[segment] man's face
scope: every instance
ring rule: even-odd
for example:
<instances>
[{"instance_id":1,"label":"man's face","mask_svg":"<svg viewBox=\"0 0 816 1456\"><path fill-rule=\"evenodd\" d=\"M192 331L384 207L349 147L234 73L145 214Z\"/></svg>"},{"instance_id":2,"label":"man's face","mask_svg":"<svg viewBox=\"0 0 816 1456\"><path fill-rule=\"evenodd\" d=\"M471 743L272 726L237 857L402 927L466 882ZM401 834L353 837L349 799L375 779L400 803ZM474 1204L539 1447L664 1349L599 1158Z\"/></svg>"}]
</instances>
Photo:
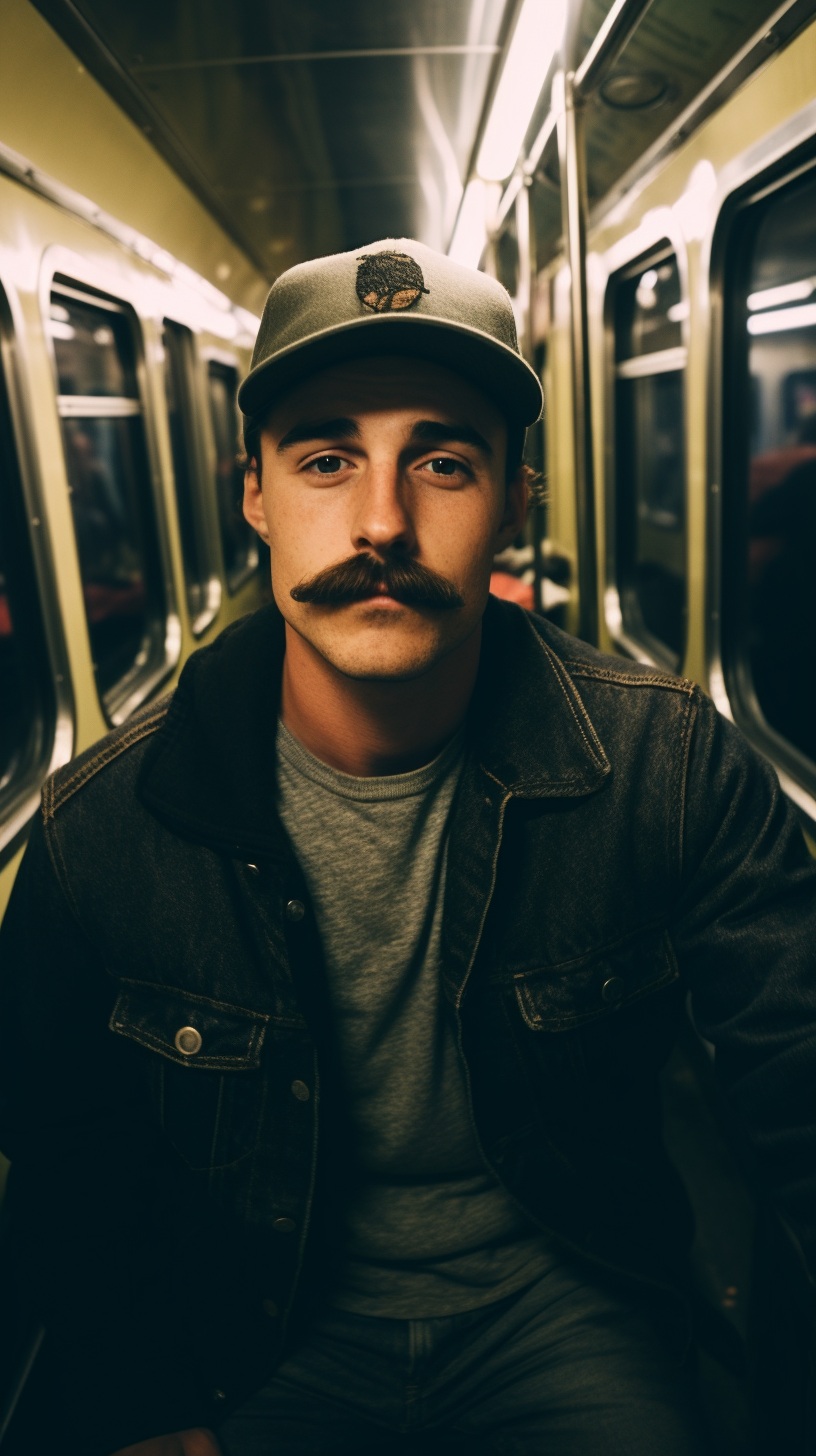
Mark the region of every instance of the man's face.
<instances>
[{"instance_id":1,"label":"man's face","mask_svg":"<svg viewBox=\"0 0 816 1456\"><path fill-rule=\"evenodd\" d=\"M447 368L419 360L382 357L326 369L294 388L276 404L262 436L261 483L254 468L247 470L244 515L270 547L274 598L287 623L340 672L357 679L402 680L420 676L469 637L480 623L487 599L492 558L520 532L527 504L524 474L506 484L506 427L502 415L481 391Z\"/></svg>"}]
</instances>

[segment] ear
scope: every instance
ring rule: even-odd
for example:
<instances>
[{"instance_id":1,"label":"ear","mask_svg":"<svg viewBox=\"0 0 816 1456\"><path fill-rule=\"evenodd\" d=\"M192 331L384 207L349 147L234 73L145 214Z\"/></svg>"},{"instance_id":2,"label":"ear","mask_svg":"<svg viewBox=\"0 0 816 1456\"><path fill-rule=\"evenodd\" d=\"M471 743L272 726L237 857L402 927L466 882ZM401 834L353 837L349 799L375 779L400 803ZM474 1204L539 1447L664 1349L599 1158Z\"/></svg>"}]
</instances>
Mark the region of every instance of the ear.
<instances>
[{"instance_id":1,"label":"ear","mask_svg":"<svg viewBox=\"0 0 816 1456\"><path fill-rule=\"evenodd\" d=\"M495 541L494 555L499 553L519 535L526 521L529 494L528 471L522 464L513 479L506 485L504 508Z\"/></svg>"},{"instance_id":2,"label":"ear","mask_svg":"<svg viewBox=\"0 0 816 1456\"><path fill-rule=\"evenodd\" d=\"M245 471L244 486L243 511L245 518L265 543L269 545L269 531L264 512L261 482L258 469L258 463L254 457L250 457Z\"/></svg>"}]
</instances>

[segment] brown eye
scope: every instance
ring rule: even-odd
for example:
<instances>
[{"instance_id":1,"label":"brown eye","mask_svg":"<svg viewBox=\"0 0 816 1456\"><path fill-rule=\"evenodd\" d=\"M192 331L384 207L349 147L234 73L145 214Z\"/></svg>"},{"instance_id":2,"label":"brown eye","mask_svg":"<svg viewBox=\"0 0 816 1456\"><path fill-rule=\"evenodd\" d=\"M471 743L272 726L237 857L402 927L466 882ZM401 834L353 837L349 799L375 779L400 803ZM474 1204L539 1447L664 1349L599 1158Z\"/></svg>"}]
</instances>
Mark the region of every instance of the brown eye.
<instances>
[{"instance_id":1,"label":"brown eye","mask_svg":"<svg viewBox=\"0 0 816 1456\"><path fill-rule=\"evenodd\" d=\"M312 466L321 474L332 474L337 473L342 470L346 463L343 458L333 455L326 455L312 462Z\"/></svg>"},{"instance_id":2,"label":"brown eye","mask_svg":"<svg viewBox=\"0 0 816 1456\"><path fill-rule=\"evenodd\" d=\"M447 457L440 457L429 462L431 467L432 472L438 475L450 476L456 473L460 468L459 462Z\"/></svg>"}]
</instances>

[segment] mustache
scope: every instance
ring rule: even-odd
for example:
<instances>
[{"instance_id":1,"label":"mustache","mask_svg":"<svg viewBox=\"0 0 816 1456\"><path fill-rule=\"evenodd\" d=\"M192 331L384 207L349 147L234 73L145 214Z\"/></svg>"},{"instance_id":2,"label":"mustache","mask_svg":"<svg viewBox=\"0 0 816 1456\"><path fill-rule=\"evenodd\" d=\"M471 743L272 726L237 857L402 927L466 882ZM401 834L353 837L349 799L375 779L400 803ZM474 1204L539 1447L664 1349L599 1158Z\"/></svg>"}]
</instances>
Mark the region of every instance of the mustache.
<instances>
[{"instance_id":1,"label":"mustache","mask_svg":"<svg viewBox=\"0 0 816 1456\"><path fill-rule=\"evenodd\" d=\"M464 600L451 582L429 568L407 557L388 554L381 561L363 551L322 571L291 589L290 595L295 602L326 606L339 606L363 600L376 595L387 595L406 605L435 610L454 610L464 606Z\"/></svg>"}]
</instances>

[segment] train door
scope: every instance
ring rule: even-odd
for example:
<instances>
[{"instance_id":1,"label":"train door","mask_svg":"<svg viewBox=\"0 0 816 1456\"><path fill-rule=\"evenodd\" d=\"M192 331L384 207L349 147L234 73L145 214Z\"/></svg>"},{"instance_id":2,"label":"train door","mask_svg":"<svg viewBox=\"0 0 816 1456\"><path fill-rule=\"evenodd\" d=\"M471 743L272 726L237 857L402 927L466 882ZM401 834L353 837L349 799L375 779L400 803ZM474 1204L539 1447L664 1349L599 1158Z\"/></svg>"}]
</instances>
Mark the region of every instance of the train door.
<instances>
[{"instance_id":1,"label":"train door","mask_svg":"<svg viewBox=\"0 0 816 1456\"><path fill-rule=\"evenodd\" d=\"M188 613L193 634L198 637L214 620L220 607L222 591L218 567L217 528L202 439L194 337L190 328L165 318L163 327L164 379Z\"/></svg>"},{"instance_id":2,"label":"train door","mask_svg":"<svg viewBox=\"0 0 816 1456\"><path fill-rule=\"evenodd\" d=\"M610 413L611 439L607 508L607 577L605 599L606 621L615 643L630 655L677 672L684 658L687 614L687 548L686 525L685 374L687 355L683 325L688 313L677 254L668 242L612 276L607 293L607 324L612 352L613 394Z\"/></svg>"},{"instance_id":3,"label":"train door","mask_svg":"<svg viewBox=\"0 0 816 1456\"><path fill-rule=\"evenodd\" d=\"M225 574L228 591L233 595L259 567L258 538L243 516L244 474L240 441L240 418L237 401L239 378L237 364L232 358L211 356L207 361L207 377L210 414L215 451L215 472L217 507Z\"/></svg>"},{"instance_id":4,"label":"train door","mask_svg":"<svg viewBox=\"0 0 816 1456\"><path fill-rule=\"evenodd\" d=\"M98 694L109 723L119 724L172 672L180 651L180 630L172 596L172 579L166 564L145 420L139 334L136 318L126 304L78 286L58 274L51 288L47 329L52 346L64 452L89 639Z\"/></svg>"},{"instance_id":5,"label":"train door","mask_svg":"<svg viewBox=\"0 0 816 1456\"><path fill-rule=\"evenodd\" d=\"M74 732L69 677L59 616L52 596L53 580L44 514L39 501L36 474L25 428L14 331L8 299L0 287L0 866L12 855L22 839L38 803L40 786L49 771L70 757Z\"/></svg>"}]
</instances>

